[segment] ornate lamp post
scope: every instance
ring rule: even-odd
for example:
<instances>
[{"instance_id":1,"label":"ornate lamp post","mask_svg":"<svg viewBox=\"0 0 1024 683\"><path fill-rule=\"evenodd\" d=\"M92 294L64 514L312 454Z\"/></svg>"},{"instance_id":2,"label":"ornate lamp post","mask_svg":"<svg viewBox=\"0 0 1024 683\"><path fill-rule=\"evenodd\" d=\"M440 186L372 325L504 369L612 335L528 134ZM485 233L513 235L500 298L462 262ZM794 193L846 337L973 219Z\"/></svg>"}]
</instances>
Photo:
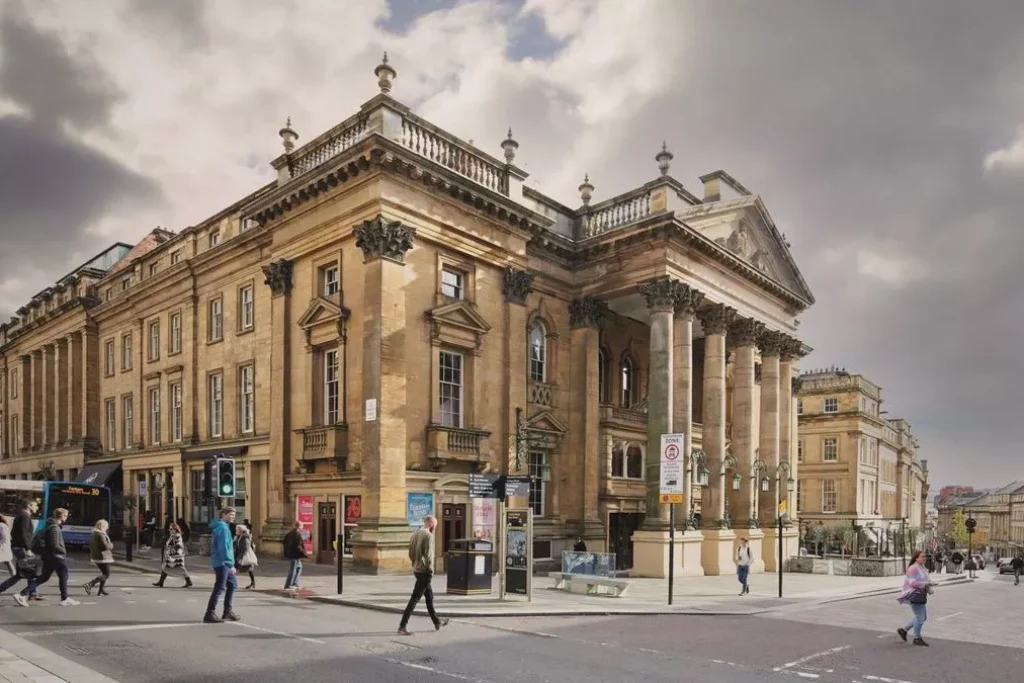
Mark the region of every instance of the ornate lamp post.
<instances>
[{"instance_id":1,"label":"ornate lamp post","mask_svg":"<svg viewBox=\"0 0 1024 683\"><path fill-rule=\"evenodd\" d=\"M690 504L687 525L687 530L696 530L697 526L697 522L695 516L695 498L693 495L693 482L702 488L708 485L709 477L709 471L706 466L706 456L703 450L698 449L693 451L688 461L687 478L688 485L690 486Z\"/></svg>"},{"instance_id":2,"label":"ornate lamp post","mask_svg":"<svg viewBox=\"0 0 1024 683\"><path fill-rule=\"evenodd\" d=\"M731 480L733 491L739 491L742 481L742 476L738 471L738 462L733 454L729 452L723 460L720 472L723 501L722 500L723 509L722 516L719 524L721 529L729 529L731 526L731 522L728 509L728 490L726 476L729 469L733 470L734 474Z\"/></svg>"},{"instance_id":3,"label":"ornate lamp post","mask_svg":"<svg viewBox=\"0 0 1024 683\"><path fill-rule=\"evenodd\" d=\"M769 477L765 474L768 470L767 464L757 456L751 467L751 480L750 484L751 490L751 507L749 524L750 528L759 528L760 503L760 493L770 491L770 482Z\"/></svg>"}]
</instances>

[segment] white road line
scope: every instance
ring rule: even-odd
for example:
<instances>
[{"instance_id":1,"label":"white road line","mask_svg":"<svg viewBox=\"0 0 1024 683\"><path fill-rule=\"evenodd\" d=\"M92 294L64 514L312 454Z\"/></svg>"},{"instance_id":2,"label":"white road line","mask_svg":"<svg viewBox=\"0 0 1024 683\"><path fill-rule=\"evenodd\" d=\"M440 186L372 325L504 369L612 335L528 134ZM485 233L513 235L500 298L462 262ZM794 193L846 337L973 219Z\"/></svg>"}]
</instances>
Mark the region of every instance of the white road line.
<instances>
[{"instance_id":1,"label":"white road line","mask_svg":"<svg viewBox=\"0 0 1024 683\"><path fill-rule=\"evenodd\" d=\"M224 623L239 627L245 628L286 637L314 644L326 644L326 641L301 636L287 632L274 630L256 626L254 625L240 622L226 621Z\"/></svg>"},{"instance_id":2,"label":"white road line","mask_svg":"<svg viewBox=\"0 0 1024 683\"><path fill-rule=\"evenodd\" d=\"M937 618L936 621L940 621L964 614L962 613L964 612L958 612L940 617Z\"/></svg>"},{"instance_id":3,"label":"white road line","mask_svg":"<svg viewBox=\"0 0 1024 683\"><path fill-rule=\"evenodd\" d=\"M887 634L882 634L875 637L878 639L883 639L891 637L891 634L885 633Z\"/></svg>"},{"instance_id":4,"label":"white road line","mask_svg":"<svg viewBox=\"0 0 1024 683\"><path fill-rule=\"evenodd\" d=\"M521 635L526 635L552 639L559 639L558 635L543 632L505 627L469 620L454 619L453 621L459 623L464 623L484 628ZM606 645L602 643L601 645Z\"/></svg>"},{"instance_id":5,"label":"white road line","mask_svg":"<svg viewBox=\"0 0 1024 683\"><path fill-rule=\"evenodd\" d=\"M38 637L68 634L102 633L109 632L178 628L195 626L195 623L183 623L175 622L171 623L143 624L110 626L90 627L21 632L15 634L21 637Z\"/></svg>"},{"instance_id":6,"label":"white road line","mask_svg":"<svg viewBox=\"0 0 1024 683\"><path fill-rule=\"evenodd\" d=\"M777 672L794 667L815 659L837 653L848 649L852 646L846 645L815 653L774 668L773 671Z\"/></svg>"},{"instance_id":7,"label":"white road line","mask_svg":"<svg viewBox=\"0 0 1024 683\"><path fill-rule=\"evenodd\" d=\"M125 604L134 604L138 602L134 600L133 600L127 600L126 599Z\"/></svg>"},{"instance_id":8,"label":"white road line","mask_svg":"<svg viewBox=\"0 0 1024 683\"><path fill-rule=\"evenodd\" d=\"M914 682L901 679L896 679L879 676L867 675L866 674L861 676L864 679L868 681L877 681L881 683L914 683Z\"/></svg>"},{"instance_id":9,"label":"white road line","mask_svg":"<svg viewBox=\"0 0 1024 683\"><path fill-rule=\"evenodd\" d=\"M656 654L661 654L656 650L644 648L640 648L639 651L647 653Z\"/></svg>"},{"instance_id":10,"label":"white road line","mask_svg":"<svg viewBox=\"0 0 1024 683\"><path fill-rule=\"evenodd\" d=\"M806 672L794 671L796 672L788 672L793 673L800 677L805 678L812 679L816 679L821 678L819 674L810 673Z\"/></svg>"},{"instance_id":11,"label":"white road line","mask_svg":"<svg viewBox=\"0 0 1024 683\"><path fill-rule=\"evenodd\" d=\"M167 602L167 600L157 600L156 602L159 604L166 604Z\"/></svg>"},{"instance_id":12,"label":"white road line","mask_svg":"<svg viewBox=\"0 0 1024 683\"><path fill-rule=\"evenodd\" d=\"M478 678L471 676L444 671L436 668L414 663L391 659L387 659L386 661L405 667L428 672L434 674L472 683L494 683L485 679Z\"/></svg>"}]
</instances>

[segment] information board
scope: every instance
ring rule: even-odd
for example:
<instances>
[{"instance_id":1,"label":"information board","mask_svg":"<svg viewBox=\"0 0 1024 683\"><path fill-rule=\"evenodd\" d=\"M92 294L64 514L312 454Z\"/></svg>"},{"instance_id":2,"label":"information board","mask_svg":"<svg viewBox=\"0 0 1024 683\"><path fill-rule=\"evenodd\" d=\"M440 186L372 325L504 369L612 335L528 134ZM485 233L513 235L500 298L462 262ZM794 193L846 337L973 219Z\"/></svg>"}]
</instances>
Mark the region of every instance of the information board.
<instances>
[{"instance_id":1,"label":"information board","mask_svg":"<svg viewBox=\"0 0 1024 683\"><path fill-rule=\"evenodd\" d=\"M683 455L685 440L685 434L661 434L660 471L660 502L667 504L683 504L685 477L685 459Z\"/></svg>"},{"instance_id":2,"label":"information board","mask_svg":"<svg viewBox=\"0 0 1024 683\"><path fill-rule=\"evenodd\" d=\"M504 540L503 547L505 551L504 570L504 593L524 595L531 598L532 578L532 509L510 509L505 511L503 523L504 531Z\"/></svg>"},{"instance_id":3,"label":"information board","mask_svg":"<svg viewBox=\"0 0 1024 683\"><path fill-rule=\"evenodd\" d=\"M468 480L469 498L476 498L493 499L499 497L498 485L501 475L495 474L479 474L469 473Z\"/></svg>"}]
</instances>

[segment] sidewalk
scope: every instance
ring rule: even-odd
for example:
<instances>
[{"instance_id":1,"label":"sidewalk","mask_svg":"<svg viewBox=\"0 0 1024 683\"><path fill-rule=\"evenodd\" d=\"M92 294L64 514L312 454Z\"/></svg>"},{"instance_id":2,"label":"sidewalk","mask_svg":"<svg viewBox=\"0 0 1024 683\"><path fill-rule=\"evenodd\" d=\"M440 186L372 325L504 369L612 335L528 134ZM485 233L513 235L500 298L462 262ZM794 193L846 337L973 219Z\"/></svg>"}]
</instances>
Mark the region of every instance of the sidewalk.
<instances>
[{"instance_id":1,"label":"sidewalk","mask_svg":"<svg viewBox=\"0 0 1024 683\"><path fill-rule=\"evenodd\" d=\"M553 590L554 580L540 574L533 577L533 600L527 603L525 596L509 596L504 602L498 599L498 576L493 577L491 595L461 596L446 594L446 576L441 574L434 577L435 607L439 615L450 617L506 617L580 615L700 614L711 615L749 615L802 605L814 605L898 592L902 584L902 577L873 578L787 573L783 576L784 598L778 599L778 578L776 574L752 574L750 595L739 597L737 580L734 575L678 579L674 582L673 605L667 606L667 581L659 579L630 579L627 595L617 598L585 595ZM343 577L343 595L337 595L337 577L333 566L308 564L304 565L299 597L322 602L400 614L407 602L414 582L410 573L374 575L347 572ZM283 588L288 562L266 559L257 569L257 590L262 593L285 595ZM213 585L206 558L194 557L189 567L197 586ZM138 559L134 563L116 562L117 567L159 573L159 558ZM932 576L938 584L967 582L967 576L943 575ZM421 603L415 614L426 615L425 606ZM238 577L241 587L247 583L247 577Z\"/></svg>"}]
</instances>

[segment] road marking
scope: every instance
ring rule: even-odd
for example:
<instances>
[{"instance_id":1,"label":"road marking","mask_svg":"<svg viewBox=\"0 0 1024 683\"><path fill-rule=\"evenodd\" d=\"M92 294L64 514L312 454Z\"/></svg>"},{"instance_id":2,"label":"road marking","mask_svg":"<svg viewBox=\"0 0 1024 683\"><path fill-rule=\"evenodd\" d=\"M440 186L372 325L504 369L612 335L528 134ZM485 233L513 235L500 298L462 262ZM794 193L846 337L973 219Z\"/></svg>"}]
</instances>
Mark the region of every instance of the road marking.
<instances>
[{"instance_id":1,"label":"road marking","mask_svg":"<svg viewBox=\"0 0 1024 683\"><path fill-rule=\"evenodd\" d=\"M785 664L779 667L775 667L773 671L778 672L798 666L812 660L840 652L848 649L852 646L844 645L812 654Z\"/></svg>"},{"instance_id":2,"label":"road marking","mask_svg":"<svg viewBox=\"0 0 1024 683\"><path fill-rule=\"evenodd\" d=\"M875 637L878 639L883 639L891 637L891 634L885 633L887 634L882 634Z\"/></svg>"},{"instance_id":3,"label":"road marking","mask_svg":"<svg viewBox=\"0 0 1024 683\"><path fill-rule=\"evenodd\" d=\"M110 632L175 628L187 627L197 625L191 622L187 623L174 622L172 623L142 624L109 626L91 627L37 631L20 632L15 635L23 637L39 637L70 634L101 633Z\"/></svg>"},{"instance_id":4,"label":"road marking","mask_svg":"<svg viewBox=\"0 0 1024 683\"><path fill-rule=\"evenodd\" d=\"M552 639L560 639L558 635L543 632L505 627L469 620L454 619L454 621L494 630L522 635L526 635ZM605 645L603 642L601 645Z\"/></svg>"},{"instance_id":5,"label":"road marking","mask_svg":"<svg viewBox=\"0 0 1024 683\"><path fill-rule=\"evenodd\" d=\"M157 603L162 604L166 604L167 602L167 600L157 600Z\"/></svg>"},{"instance_id":6,"label":"road marking","mask_svg":"<svg viewBox=\"0 0 1024 683\"><path fill-rule=\"evenodd\" d=\"M866 674L861 676L862 678L869 681L877 681L881 683L914 683L914 682L901 679L896 679L879 676L868 675Z\"/></svg>"},{"instance_id":7,"label":"road marking","mask_svg":"<svg viewBox=\"0 0 1024 683\"><path fill-rule=\"evenodd\" d=\"M261 627L246 623L230 621L226 621L225 623L235 626L259 631L295 639L306 642L316 644L326 644L326 641L301 636L287 632L274 630Z\"/></svg>"},{"instance_id":8,"label":"road marking","mask_svg":"<svg viewBox=\"0 0 1024 683\"><path fill-rule=\"evenodd\" d=\"M135 604L138 602L134 600L127 600L126 599L125 604Z\"/></svg>"},{"instance_id":9,"label":"road marking","mask_svg":"<svg viewBox=\"0 0 1024 683\"><path fill-rule=\"evenodd\" d=\"M640 648L639 651L647 653L656 654L661 654L656 650L644 648Z\"/></svg>"},{"instance_id":10,"label":"road marking","mask_svg":"<svg viewBox=\"0 0 1024 683\"><path fill-rule=\"evenodd\" d=\"M964 612L958 612L954 613L937 618L936 621L940 621L964 614L962 613Z\"/></svg>"},{"instance_id":11,"label":"road marking","mask_svg":"<svg viewBox=\"0 0 1024 683\"><path fill-rule=\"evenodd\" d=\"M391 659L386 659L391 663L405 667L427 672L442 676L444 676L458 680L467 681L471 683L494 683L488 680L466 675L449 672L432 667L420 664Z\"/></svg>"},{"instance_id":12,"label":"road marking","mask_svg":"<svg viewBox=\"0 0 1024 683\"><path fill-rule=\"evenodd\" d=\"M806 672L795 671L791 672L800 677L805 678L812 679L816 679L821 678L819 674L810 673Z\"/></svg>"}]
</instances>

